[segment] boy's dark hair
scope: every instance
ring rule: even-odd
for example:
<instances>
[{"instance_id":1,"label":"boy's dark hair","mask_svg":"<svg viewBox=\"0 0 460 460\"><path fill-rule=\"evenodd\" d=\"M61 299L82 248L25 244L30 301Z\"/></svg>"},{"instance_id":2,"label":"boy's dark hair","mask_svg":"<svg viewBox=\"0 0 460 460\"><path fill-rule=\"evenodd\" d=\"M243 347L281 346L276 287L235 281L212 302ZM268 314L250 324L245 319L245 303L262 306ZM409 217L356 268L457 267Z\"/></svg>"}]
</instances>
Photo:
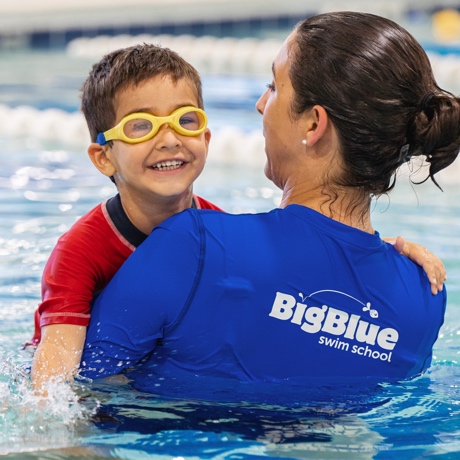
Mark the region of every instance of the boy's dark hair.
<instances>
[{"instance_id":1,"label":"boy's dark hair","mask_svg":"<svg viewBox=\"0 0 460 460\"><path fill-rule=\"evenodd\" d=\"M82 96L81 109L85 117L89 130L92 142L96 141L97 134L113 127L115 123L115 116L114 99L118 92L131 85L136 85L148 79L153 78L159 75L171 77L174 82L184 78L188 79L195 88L199 108L203 108L202 88L201 79L195 68L172 50L151 44L144 43L114 51L104 56L98 63L94 64L90 73L82 88Z\"/></svg>"}]
</instances>

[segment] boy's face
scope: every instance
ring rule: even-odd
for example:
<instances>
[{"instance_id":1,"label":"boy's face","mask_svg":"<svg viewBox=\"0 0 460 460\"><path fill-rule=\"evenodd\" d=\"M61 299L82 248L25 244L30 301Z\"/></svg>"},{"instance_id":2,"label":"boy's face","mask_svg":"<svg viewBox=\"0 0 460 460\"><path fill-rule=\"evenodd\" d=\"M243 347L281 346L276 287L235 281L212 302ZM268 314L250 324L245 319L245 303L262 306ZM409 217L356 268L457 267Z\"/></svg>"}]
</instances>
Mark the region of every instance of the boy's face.
<instances>
[{"instance_id":1,"label":"boy's face","mask_svg":"<svg viewBox=\"0 0 460 460\"><path fill-rule=\"evenodd\" d=\"M202 172L206 160L210 135L209 129L194 137L177 134L170 126L164 124L152 139L136 144L129 144L118 140L112 141L112 146L107 148L107 156L115 171L114 176L118 189L121 194L124 205L129 205L125 200L130 200L132 205L152 202L170 204L176 201L184 208L191 206L192 184ZM168 76L159 76L143 81L137 86L132 85L116 94L114 105L116 117L114 127L127 115L135 112L145 112L157 116L167 116L181 106L199 106L192 84L186 79L181 79L175 82Z\"/></svg>"}]
</instances>

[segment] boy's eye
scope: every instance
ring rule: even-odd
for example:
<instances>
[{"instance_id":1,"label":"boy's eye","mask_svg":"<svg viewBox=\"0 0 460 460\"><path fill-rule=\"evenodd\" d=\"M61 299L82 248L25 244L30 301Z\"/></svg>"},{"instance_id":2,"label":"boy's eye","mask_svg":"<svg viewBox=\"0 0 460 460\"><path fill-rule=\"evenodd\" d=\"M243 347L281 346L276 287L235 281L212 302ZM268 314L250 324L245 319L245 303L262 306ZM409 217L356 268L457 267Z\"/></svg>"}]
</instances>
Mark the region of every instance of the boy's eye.
<instances>
[{"instance_id":1,"label":"boy's eye","mask_svg":"<svg viewBox=\"0 0 460 460\"><path fill-rule=\"evenodd\" d=\"M133 124L132 128L137 131L142 130L150 130L151 128L151 123L147 121L141 120Z\"/></svg>"},{"instance_id":2,"label":"boy's eye","mask_svg":"<svg viewBox=\"0 0 460 460\"><path fill-rule=\"evenodd\" d=\"M179 121L180 125L186 127L186 129L191 130L198 130L200 126L200 120L198 114L194 112L190 112L185 114L181 116Z\"/></svg>"},{"instance_id":3,"label":"boy's eye","mask_svg":"<svg viewBox=\"0 0 460 460\"><path fill-rule=\"evenodd\" d=\"M267 87L270 91L274 92L275 90L275 85L273 83L269 83L268 85L267 83Z\"/></svg>"},{"instance_id":4,"label":"boy's eye","mask_svg":"<svg viewBox=\"0 0 460 460\"><path fill-rule=\"evenodd\" d=\"M147 134L152 130L152 126L151 122L146 120L140 119L134 119L126 123L124 127L124 132L127 137L132 138L138 138L143 136Z\"/></svg>"}]
</instances>

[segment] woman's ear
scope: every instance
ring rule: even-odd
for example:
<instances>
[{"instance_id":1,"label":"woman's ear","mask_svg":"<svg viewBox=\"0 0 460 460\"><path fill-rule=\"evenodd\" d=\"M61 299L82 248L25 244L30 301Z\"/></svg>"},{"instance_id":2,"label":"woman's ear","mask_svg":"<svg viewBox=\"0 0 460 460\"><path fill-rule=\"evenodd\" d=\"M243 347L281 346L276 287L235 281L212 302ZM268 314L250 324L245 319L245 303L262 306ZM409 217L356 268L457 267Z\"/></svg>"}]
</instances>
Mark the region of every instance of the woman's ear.
<instances>
[{"instance_id":1,"label":"woman's ear","mask_svg":"<svg viewBox=\"0 0 460 460\"><path fill-rule=\"evenodd\" d=\"M306 136L305 134L306 144L311 147L317 143L325 134L329 124L329 120L327 112L323 107L319 105L314 105L311 110L306 121Z\"/></svg>"},{"instance_id":2,"label":"woman's ear","mask_svg":"<svg viewBox=\"0 0 460 460\"><path fill-rule=\"evenodd\" d=\"M112 163L110 157L110 147L106 146L102 146L97 143L91 143L87 151L90 158L92 162L95 166L100 172L108 177L112 177L116 172L115 168Z\"/></svg>"}]
</instances>

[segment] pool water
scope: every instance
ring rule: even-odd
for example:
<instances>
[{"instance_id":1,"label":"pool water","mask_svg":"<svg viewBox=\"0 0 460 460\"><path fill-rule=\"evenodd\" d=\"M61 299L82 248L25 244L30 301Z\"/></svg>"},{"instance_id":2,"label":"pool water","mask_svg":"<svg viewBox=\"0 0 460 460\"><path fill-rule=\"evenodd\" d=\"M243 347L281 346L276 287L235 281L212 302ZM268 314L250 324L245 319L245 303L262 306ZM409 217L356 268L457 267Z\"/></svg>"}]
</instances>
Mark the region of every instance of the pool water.
<instances>
[{"instance_id":1,"label":"pool water","mask_svg":"<svg viewBox=\"0 0 460 460\"><path fill-rule=\"evenodd\" d=\"M250 459L254 458L367 459L460 458L460 180L451 175L440 180L444 193L430 183L413 187L408 179L409 169L402 174L395 191L375 204L373 214L374 226L382 235L395 236L400 234L429 248L443 259L448 273L448 305L445 323L435 347L433 365L425 375L409 383L358 388L296 388L230 383L220 386L208 381L183 382L173 395L164 396L161 386L155 394L142 392L120 378L93 383L81 382L73 388L57 386L51 393L49 400L41 401L31 393L25 368L32 356L19 346L32 336L32 316L40 297L40 277L47 258L58 237L89 209L115 192L113 185L93 167L85 152L84 142L78 145L23 133L20 126L7 131L0 129L0 383L0 455L14 459L43 458L121 458L125 459L174 458ZM253 106L269 78L269 74L249 77L242 75L204 75L205 102L217 143L211 149L208 164L194 191L231 212L254 212L272 209L279 201L280 193L263 175L264 153L253 148L251 133L260 130L260 119ZM0 69L0 103L13 107L24 105L37 110L55 108L68 112L78 111L78 90L94 59L72 59L63 52L34 53L25 51L0 56L5 65ZM239 143L238 161L231 161L219 152L218 133L230 128Z\"/></svg>"}]
</instances>

